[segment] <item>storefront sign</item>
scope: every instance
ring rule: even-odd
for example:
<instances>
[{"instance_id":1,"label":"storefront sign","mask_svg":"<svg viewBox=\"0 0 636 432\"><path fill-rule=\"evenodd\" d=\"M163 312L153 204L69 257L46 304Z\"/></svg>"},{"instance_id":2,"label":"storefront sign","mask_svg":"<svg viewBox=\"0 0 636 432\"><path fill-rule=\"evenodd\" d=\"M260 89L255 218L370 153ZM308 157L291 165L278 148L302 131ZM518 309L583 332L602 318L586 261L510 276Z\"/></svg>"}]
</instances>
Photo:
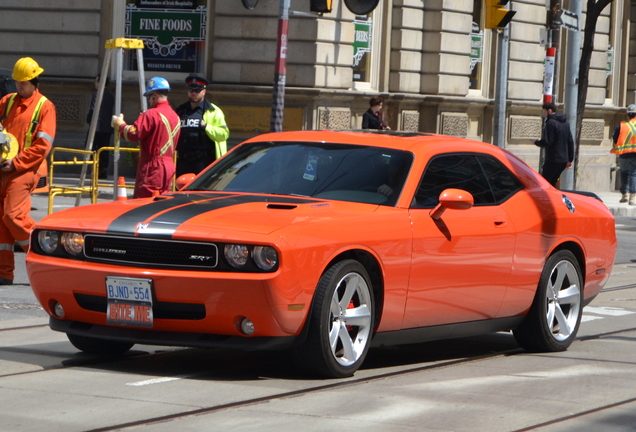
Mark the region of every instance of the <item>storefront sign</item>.
<instances>
[{"instance_id":1,"label":"storefront sign","mask_svg":"<svg viewBox=\"0 0 636 432\"><path fill-rule=\"evenodd\" d=\"M477 33L470 33L471 40L470 61L470 66L471 74L476 64L482 62L483 56L482 57L483 47L483 31Z\"/></svg>"},{"instance_id":2,"label":"storefront sign","mask_svg":"<svg viewBox=\"0 0 636 432\"><path fill-rule=\"evenodd\" d=\"M353 69L353 81L368 81L368 59L370 55L371 48L372 20L369 16L368 18L356 16L354 22L355 30L355 34L353 46L354 50Z\"/></svg>"},{"instance_id":3,"label":"storefront sign","mask_svg":"<svg viewBox=\"0 0 636 432\"><path fill-rule=\"evenodd\" d=\"M202 48L205 43L207 27L207 12L205 6L200 6L193 10L181 9L167 9L139 8L133 4L128 4L126 10L126 26L125 31L126 37L144 40L144 66L146 70L153 71L198 72L198 62L202 60Z\"/></svg>"}]
</instances>

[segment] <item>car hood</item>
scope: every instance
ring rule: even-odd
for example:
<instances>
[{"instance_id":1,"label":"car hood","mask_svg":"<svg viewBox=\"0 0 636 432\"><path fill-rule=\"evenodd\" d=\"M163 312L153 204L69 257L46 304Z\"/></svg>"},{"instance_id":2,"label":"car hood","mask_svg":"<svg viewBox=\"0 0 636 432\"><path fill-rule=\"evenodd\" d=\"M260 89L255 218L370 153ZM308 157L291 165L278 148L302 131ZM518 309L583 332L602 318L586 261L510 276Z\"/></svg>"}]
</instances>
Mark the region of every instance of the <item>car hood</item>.
<instances>
[{"instance_id":1,"label":"car hood","mask_svg":"<svg viewBox=\"0 0 636 432\"><path fill-rule=\"evenodd\" d=\"M230 238L237 232L268 234L289 226L320 220L351 217L357 214L374 212L379 206L375 205L299 197L211 192L184 193L180 192L161 196L150 199L140 199L87 205L54 213L42 219L38 224L38 228L66 230L79 230L89 232L106 232L113 234L164 237L204 238L212 234L216 239Z\"/></svg>"}]
</instances>

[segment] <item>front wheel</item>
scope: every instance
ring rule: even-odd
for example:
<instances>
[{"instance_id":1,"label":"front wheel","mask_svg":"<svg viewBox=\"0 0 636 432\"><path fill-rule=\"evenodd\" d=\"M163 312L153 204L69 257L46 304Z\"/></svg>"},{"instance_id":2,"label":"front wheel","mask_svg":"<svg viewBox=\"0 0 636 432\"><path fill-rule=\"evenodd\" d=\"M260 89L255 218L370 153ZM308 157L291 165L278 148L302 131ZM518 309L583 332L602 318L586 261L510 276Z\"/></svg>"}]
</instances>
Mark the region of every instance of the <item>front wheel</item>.
<instances>
[{"instance_id":1,"label":"front wheel","mask_svg":"<svg viewBox=\"0 0 636 432\"><path fill-rule=\"evenodd\" d=\"M115 341L71 334L67 332L67 336L72 345L78 349L86 353L102 356L119 356L130 350L134 344L132 343Z\"/></svg>"},{"instance_id":2,"label":"front wheel","mask_svg":"<svg viewBox=\"0 0 636 432\"><path fill-rule=\"evenodd\" d=\"M296 351L296 357L302 368L311 370L321 376L333 378L350 377L361 365L369 349L374 321L374 300L369 276L365 268L356 260L344 260L335 264L324 273L317 286L313 304L309 319L309 328L306 341Z\"/></svg>"},{"instance_id":3,"label":"front wheel","mask_svg":"<svg viewBox=\"0 0 636 432\"><path fill-rule=\"evenodd\" d=\"M580 323L582 312L582 295L583 291L581 271L577 260L570 251L562 250L552 255L547 261L544 267L533 303L527 316L518 328L513 331L516 341L526 350L536 352L553 352L566 350L576 337Z\"/></svg>"}]
</instances>

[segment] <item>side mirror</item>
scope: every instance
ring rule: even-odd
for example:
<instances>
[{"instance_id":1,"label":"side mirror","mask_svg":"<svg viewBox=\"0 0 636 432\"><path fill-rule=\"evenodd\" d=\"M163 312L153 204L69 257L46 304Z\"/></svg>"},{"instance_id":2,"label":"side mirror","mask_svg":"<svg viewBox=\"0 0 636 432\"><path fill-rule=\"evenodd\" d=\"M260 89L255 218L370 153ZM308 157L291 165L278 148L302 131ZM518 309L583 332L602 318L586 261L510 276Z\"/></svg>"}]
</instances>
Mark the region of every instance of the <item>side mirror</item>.
<instances>
[{"instance_id":1,"label":"side mirror","mask_svg":"<svg viewBox=\"0 0 636 432\"><path fill-rule=\"evenodd\" d=\"M442 192L439 197L439 204L430 211L429 215L436 220L440 219L446 209L463 210L472 208L474 204L474 198L470 193L464 190L448 188Z\"/></svg>"},{"instance_id":2,"label":"side mirror","mask_svg":"<svg viewBox=\"0 0 636 432\"><path fill-rule=\"evenodd\" d=\"M189 173L190 174L185 174L179 177L176 181L176 189L179 190L183 189L186 186L191 182L193 181L196 176L195 174Z\"/></svg>"}]
</instances>

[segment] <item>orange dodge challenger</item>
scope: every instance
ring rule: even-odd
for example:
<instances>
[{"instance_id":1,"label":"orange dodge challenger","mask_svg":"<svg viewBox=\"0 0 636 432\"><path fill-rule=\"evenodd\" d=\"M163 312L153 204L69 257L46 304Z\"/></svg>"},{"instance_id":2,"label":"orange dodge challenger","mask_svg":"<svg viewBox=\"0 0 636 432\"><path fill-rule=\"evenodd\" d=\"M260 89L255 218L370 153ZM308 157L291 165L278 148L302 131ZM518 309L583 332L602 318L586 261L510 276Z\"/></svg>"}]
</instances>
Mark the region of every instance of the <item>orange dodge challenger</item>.
<instances>
[{"instance_id":1,"label":"orange dodge challenger","mask_svg":"<svg viewBox=\"0 0 636 432\"><path fill-rule=\"evenodd\" d=\"M511 330L520 345L530 351L565 351L578 333L583 307L599 293L611 274L617 243L613 215L593 194L553 189L541 176L514 155L495 146L459 138L419 133L355 131L305 131L261 135L240 144L177 192L151 198L95 204L60 211L42 219L33 232L26 265L33 290L50 317L50 328L66 333L73 346L88 353L104 355L123 354L136 343L196 347L223 347L245 349L289 349L310 372L327 377L349 377L360 367L370 347Z\"/></svg>"}]
</instances>

